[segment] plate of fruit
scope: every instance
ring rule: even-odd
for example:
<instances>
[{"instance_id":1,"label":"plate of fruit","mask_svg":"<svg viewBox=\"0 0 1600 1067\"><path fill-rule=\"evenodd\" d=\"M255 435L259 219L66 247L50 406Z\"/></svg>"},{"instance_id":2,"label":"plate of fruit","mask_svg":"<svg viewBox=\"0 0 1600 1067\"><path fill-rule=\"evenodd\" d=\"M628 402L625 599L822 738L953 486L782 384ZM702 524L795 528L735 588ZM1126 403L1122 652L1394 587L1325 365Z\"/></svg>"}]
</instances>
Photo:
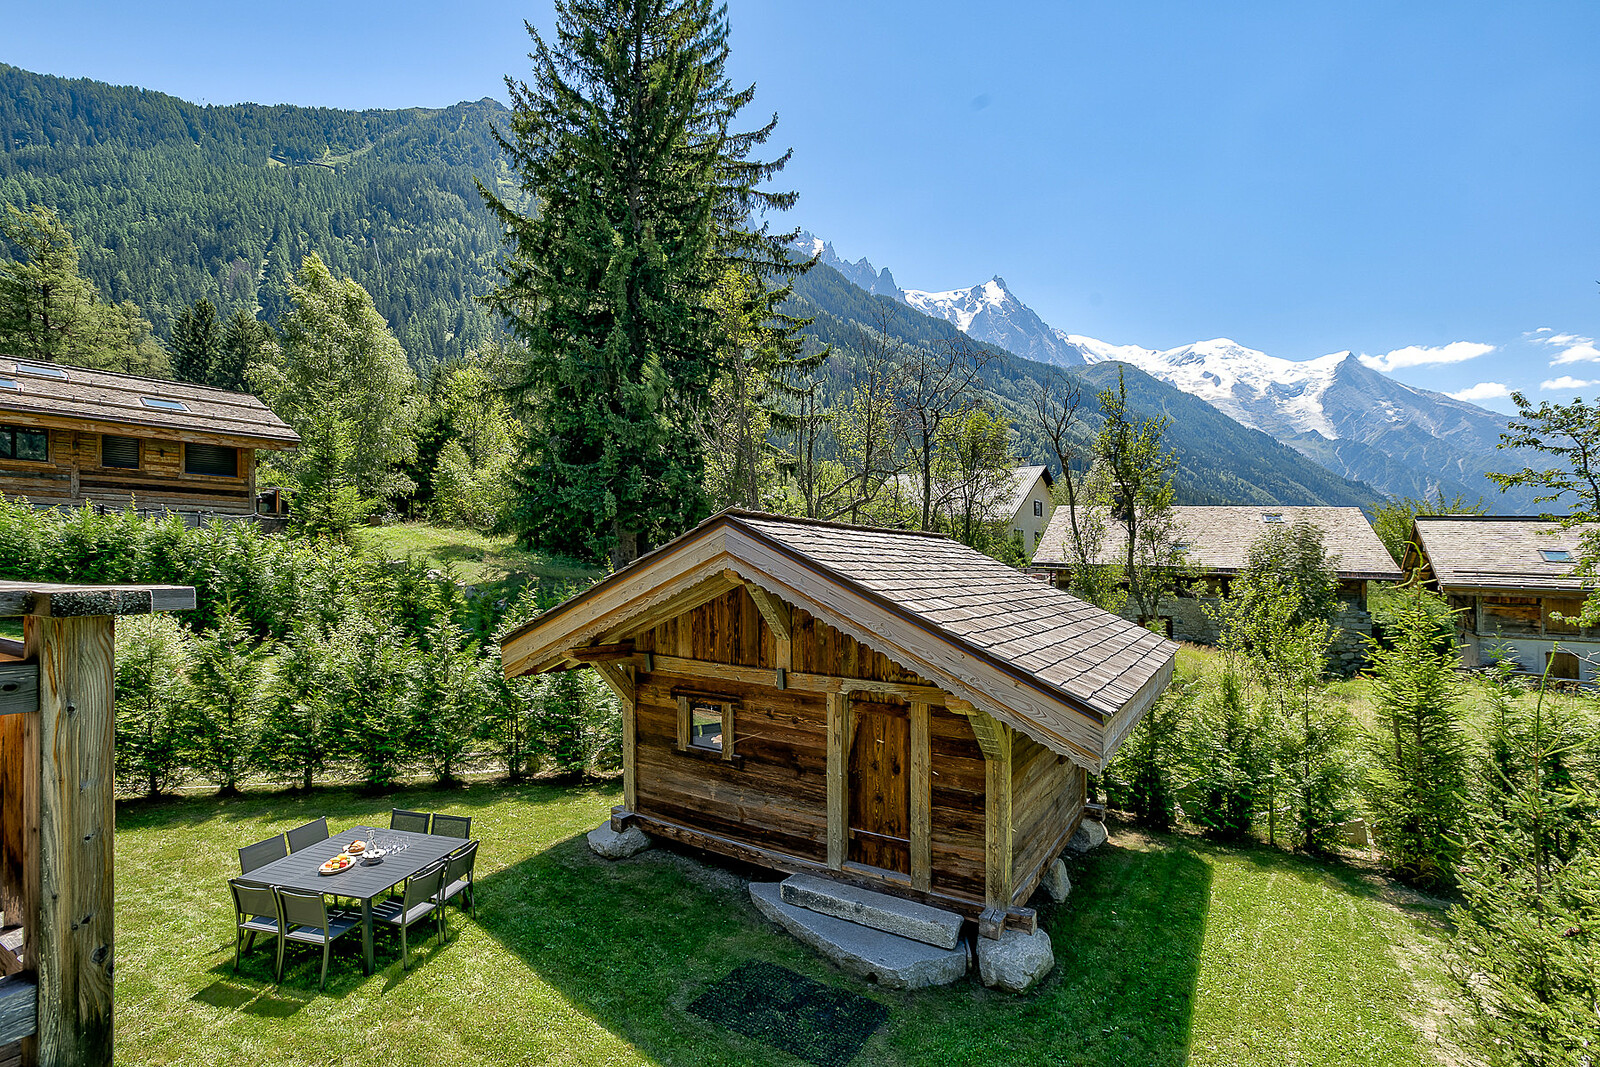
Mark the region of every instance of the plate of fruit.
<instances>
[{"instance_id":1,"label":"plate of fruit","mask_svg":"<svg viewBox=\"0 0 1600 1067\"><path fill-rule=\"evenodd\" d=\"M346 852L338 855L323 863L318 869L319 874L330 875L339 873L355 864L355 857Z\"/></svg>"},{"instance_id":2,"label":"plate of fruit","mask_svg":"<svg viewBox=\"0 0 1600 1067\"><path fill-rule=\"evenodd\" d=\"M346 846L345 852L352 855L358 855L366 850L368 846L366 842L358 839L353 841Z\"/></svg>"}]
</instances>

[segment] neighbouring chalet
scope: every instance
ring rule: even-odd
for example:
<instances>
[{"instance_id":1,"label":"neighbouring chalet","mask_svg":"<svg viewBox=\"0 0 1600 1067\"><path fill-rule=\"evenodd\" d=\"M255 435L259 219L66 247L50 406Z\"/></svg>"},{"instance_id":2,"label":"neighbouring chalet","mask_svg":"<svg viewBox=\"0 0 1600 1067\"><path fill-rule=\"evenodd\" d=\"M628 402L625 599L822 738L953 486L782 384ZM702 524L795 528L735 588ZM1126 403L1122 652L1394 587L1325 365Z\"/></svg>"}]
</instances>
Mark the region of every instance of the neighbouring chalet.
<instances>
[{"instance_id":1,"label":"neighbouring chalet","mask_svg":"<svg viewBox=\"0 0 1600 1067\"><path fill-rule=\"evenodd\" d=\"M44 506L102 505L176 512L197 520L201 515L252 516L256 513L256 449L289 449L299 444L299 436L253 396L202 386L61 365L0 358L0 495Z\"/></svg>"},{"instance_id":2,"label":"neighbouring chalet","mask_svg":"<svg viewBox=\"0 0 1600 1067\"><path fill-rule=\"evenodd\" d=\"M593 666L617 693L623 709L624 802L613 822L781 872L808 872L959 911L996 937L1007 921L1026 926L1033 914L1022 906L1084 817L1087 773L1098 773L1172 676L1174 644L940 535L859 527L727 510L508 635L501 646L507 676Z\"/></svg>"},{"instance_id":3,"label":"neighbouring chalet","mask_svg":"<svg viewBox=\"0 0 1600 1067\"><path fill-rule=\"evenodd\" d=\"M1364 660L1372 625L1367 609L1367 582L1400 580L1401 572L1359 508L1307 506L1176 506L1176 544L1182 551L1186 572L1176 596L1163 602L1160 613L1167 634L1177 640L1210 645L1218 639L1218 625L1209 613L1228 592L1233 578L1244 569L1251 545L1271 527L1305 522L1316 525L1323 533L1324 545L1338 573L1341 608L1333 621L1336 628L1333 657L1338 665L1349 668ZM1059 508L1032 561L1033 568L1048 571L1056 583L1064 584L1070 577L1071 540L1070 513ZM1120 563L1126 537L1119 522L1109 522L1099 561L1104 564ZM1123 610L1131 618L1138 608L1130 601Z\"/></svg>"},{"instance_id":4,"label":"neighbouring chalet","mask_svg":"<svg viewBox=\"0 0 1600 1067\"><path fill-rule=\"evenodd\" d=\"M1005 532L1019 540L1025 557L1039 545L1053 513L1054 505L1051 491L1055 480L1048 467L1041 465L1025 465L1013 468L1000 483L982 492L985 498L980 507L982 521L1004 527ZM978 492L967 484L940 483L935 486L935 492L940 494L936 508L947 520L956 521L964 513L967 502ZM920 501L919 479L914 474L898 475L897 487L900 492Z\"/></svg>"},{"instance_id":5,"label":"neighbouring chalet","mask_svg":"<svg viewBox=\"0 0 1600 1067\"><path fill-rule=\"evenodd\" d=\"M1563 530L1559 522L1519 517L1456 515L1417 517L1403 567L1407 574L1445 597L1456 615L1458 645L1463 667L1481 667L1502 655L1512 656L1523 671L1543 673L1547 665L1553 678L1595 683L1600 652L1600 632L1564 620L1578 617L1589 589L1575 574L1585 527Z\"/></svg>"}]
</instances>

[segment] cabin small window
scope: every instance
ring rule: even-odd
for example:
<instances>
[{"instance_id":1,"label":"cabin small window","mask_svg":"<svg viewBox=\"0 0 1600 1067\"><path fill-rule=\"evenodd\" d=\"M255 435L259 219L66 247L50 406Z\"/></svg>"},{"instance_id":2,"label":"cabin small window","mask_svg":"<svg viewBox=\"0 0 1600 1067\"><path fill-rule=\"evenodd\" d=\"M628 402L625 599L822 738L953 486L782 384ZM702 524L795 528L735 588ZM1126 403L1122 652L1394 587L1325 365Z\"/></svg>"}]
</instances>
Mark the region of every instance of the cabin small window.
<instances>
[{"instance_id":1,"label":"cabin small window","mask_svg":"<svg viewBox=\"0 0 1600 1067\"><path fill-rule=\"evenodd\" d=\"M101 440L102 446L101 466L106 467L132 469L138 469L141 465L141 443L138 438L109 435L103 435Z\"/></svg>"},{"instance_id":2,"label":"cabin small window","mask_svg":"<svg viewBox=\"0 0 1600 1067\"><path fill-rule=\"evenodd\" d=\"M1043 517L1043 501L1039 500L1033 500L1033 515L1036 517Z\"/></svg>"},{"instance_id":3,"label":"cabin small window","mask_svg":"<svg viewBox=\"0 0 1600 1067\"><path fill-rule=\"evenodd\" d=\"M22 374L64 380L68 378L67 372L63 368L49 364L31 363L19 361L16 364L16 372Z\"/></svg>"},{"instance_id":4,"label":"cabin small window","mask_svg":"<svg viewBox=\"0 0 1600 1067\"><path fill-rule=\"evenodd\" d=\"M679 695L678 747L680 751L720 757L725 760L733 760L733 735L734 701L694 696Z\"/></svg>"},{"instance_id":5,"label":"cabin small window","mask_svg":"<svg viewBox=\"0 0 1600 1067\"><path fill-rule=\"evenodd\" d=\"M184 445L184 456L185 472L189 474L236 477L238 473L237 449L230 447L191 443Z\"/></svg>"},{"instance_id":6,"label":"cabin small window","mask_svg":"<svg viewBox=\"0 0 1600 1067\"><path fill-rule=\"evenodd\" d=\"M154 409L179 412L185 412L189 410L183 402L164 398L144 396L140 400L144 406Z\"/></svg>"},{"instance_id":7,"label":"cabin small window","mask_svg":"<svg viewBox=\"0 0 1600 1067\"><path fill-rule=\"evenodd\" d=\"M1545 562L1556 563L1567 563L1572 561L1572 556L1570 550L1560 549L1546 549L1540 551L1540 555Z\"/></svg>"},{"instance_id":8,"label":"cabin small window","mask_svg":"<svg viewBox=\"0 0 1600 1067\"><path fill-rule=\"evenodd\" d=\"M0 426L0 459L10 459L43 462L49 462L49 439L46 431L15 427Z\"/></svg>"}]
</instances>

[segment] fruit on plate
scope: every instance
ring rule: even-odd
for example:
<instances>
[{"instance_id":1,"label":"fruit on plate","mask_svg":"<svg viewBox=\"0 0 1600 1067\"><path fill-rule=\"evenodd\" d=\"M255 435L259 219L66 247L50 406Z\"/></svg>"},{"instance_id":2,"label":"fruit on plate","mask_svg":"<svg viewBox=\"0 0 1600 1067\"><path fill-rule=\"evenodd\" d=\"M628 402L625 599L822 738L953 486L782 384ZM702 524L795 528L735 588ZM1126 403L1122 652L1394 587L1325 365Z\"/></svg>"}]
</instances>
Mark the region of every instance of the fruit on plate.
<instances>
[{"instance_id":1,"label":"fruit on plate","mask_svg":"<svg viewBox=\"0 0 1600 1067\"><path fill-rule=\"evenodd\" d=\"M347 847L346 852L351 854L363 852L367 848L367 844L361 840L354 840Z\"/></svg>"}]
</instances>

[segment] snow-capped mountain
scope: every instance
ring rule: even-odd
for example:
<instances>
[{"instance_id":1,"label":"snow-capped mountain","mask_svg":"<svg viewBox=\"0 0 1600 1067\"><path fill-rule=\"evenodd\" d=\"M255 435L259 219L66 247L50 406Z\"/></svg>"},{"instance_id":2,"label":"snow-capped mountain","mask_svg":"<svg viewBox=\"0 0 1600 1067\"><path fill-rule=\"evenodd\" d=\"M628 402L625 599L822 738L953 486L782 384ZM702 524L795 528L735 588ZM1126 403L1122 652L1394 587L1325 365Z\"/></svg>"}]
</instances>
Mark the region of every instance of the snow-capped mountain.
<instances>
[{"instance_id":1,"label":"snow-capped mountain","mask_svg":"<svg viewBox=\"0 0 1600 1067\"><path fill-rule=\"evenodd\" d=\"M800 247L870 291L893 297L931 316L943 318L968 335L1033 360L1067 367L1121 360L1202 399L1242 425L1261 430L1344 477L1367 482L1394 496L1482 496L1494 511L1532 510L1531 493L1502 494L1483 475L1488 471L1520 468L1524 458L1496 450L1505 416L1435 392L1406 385L1366 366L1348 350L1301 362L1275 357L1222 338L1162 350L1115 344L1053 328L1018 299L999 276L972 288L939 292L899 289L887 268L879 272L864 258L851 265L836 255L831 245L807 234Z\"/></svg>"}]
</instances>

